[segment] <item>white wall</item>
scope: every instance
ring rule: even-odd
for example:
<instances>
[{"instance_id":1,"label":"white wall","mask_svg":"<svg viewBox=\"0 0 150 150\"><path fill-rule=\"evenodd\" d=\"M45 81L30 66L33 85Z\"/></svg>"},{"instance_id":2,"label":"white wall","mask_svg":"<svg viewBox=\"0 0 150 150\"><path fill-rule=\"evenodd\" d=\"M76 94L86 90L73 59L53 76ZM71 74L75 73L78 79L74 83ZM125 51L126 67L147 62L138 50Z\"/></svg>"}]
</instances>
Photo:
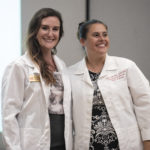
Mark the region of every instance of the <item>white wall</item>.
<instances>
[{"instance_id":1,"label":"white wall","mask_svg":"<svg viewBox=\"0 0 150 150\"><path fill-rule=\"evenodd\" d=\"M90 8L90 18L101 19L103 21L108 25L109 29L109 33L111 42L111 46L108 54L115 55L129 58L136 62L137 64L144 73L150 81L150 72L149 65L150 49L149 45L150 41L150 29L149 31L150 21L149 17L150 11L150 1L148 0L91 0L90 3L91 7ZM58 46L58 54L68 65L72 65L77 61L81 59L84 54L80 44L76 37L77 26L80 21L84 20L85 16L85 4L86 0L27 0L22 0L22 39L24 39L26 34L27 27L32 15L40 8L45 7L50 7L55 8L61 12L63 17L64 23L64 28L65 34Z\"/></svg>"},{"instance_id":2,"label":"white wall","mask_svg":"<svg viewBox=\"0 0 150 150\"><path fill-rule=\"evenodd\" d=\"M82 58L83 54L83 52L79 43L76 36L77 31L78 23L84 20L85 18L85 0L40 0L22 0L22 39L25 40L26 32L27 32L28 24L33 14L39 9L45 7L50 7L55 9L61 12L63 18L64 24L64 36L58 45L57 50L58 48L58 54L66 63L68 65L74 64L74 63Z\"/></svg>"},{"instance_id":3,"label":"white wall","mask_svg":"<svg viewBox=\"0 0 150 150\"><path fill-rule=\"evenodd\" d=\"M21 53L21 48L20 50L21 44L21 39L20 41L21 36L20 21L20 0L0 0L0 16L1 20L0 27L0 150L3 150L2 140L1 133L2 129L1 120L1 84L2 78L4 71L5 67L13 60L17 58Z\"/></svg>"},{"instance_id":4,"label":"white wall","mask_svg":"<svg viewBox=\"0 0 150 150\"><path fill-rule=\"evenodd\" d=\"M150 24L150 0L92 0L90 10L91 8L91 18L101 19L103 21L108 25L109 29L110 38L111 42L111 46L109 50L109 54L114 55L125 57L129 58L135 61L136 63L144 73L149 80L150 80L150 65L149 61L150 57L150 28L149 30Z\"/></svg>"}]
</instances>

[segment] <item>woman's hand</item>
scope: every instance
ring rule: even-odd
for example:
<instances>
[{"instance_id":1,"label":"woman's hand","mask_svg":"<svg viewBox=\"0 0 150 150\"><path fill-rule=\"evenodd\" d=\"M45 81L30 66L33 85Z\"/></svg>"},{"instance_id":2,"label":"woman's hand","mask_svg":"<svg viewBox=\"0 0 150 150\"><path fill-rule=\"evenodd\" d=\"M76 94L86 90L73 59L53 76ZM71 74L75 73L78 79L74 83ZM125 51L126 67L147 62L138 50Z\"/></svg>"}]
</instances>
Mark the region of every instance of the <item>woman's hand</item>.
<instances>
[{"instance_id":1,"label":"woman's hand","mask_svg":"<svg viewBox=\"0 0 150 150\"><path fill-rule=\"evenodd\" d=\"M144 146L144 150L150 150L150 140L146 141L143 142Z\"/></svg>"}]
</instances>

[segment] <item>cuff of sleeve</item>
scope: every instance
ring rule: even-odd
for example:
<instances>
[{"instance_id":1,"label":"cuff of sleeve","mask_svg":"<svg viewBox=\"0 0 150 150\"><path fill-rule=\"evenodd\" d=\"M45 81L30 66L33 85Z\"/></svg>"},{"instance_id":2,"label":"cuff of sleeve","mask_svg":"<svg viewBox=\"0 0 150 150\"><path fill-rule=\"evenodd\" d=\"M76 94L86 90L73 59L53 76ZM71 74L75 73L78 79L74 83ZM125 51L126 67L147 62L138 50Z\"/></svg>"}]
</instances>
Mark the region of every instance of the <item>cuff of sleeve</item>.
<instances>
[{"instance_id":1,"label":"cuff of sleeve","mask_svg":"<svg viewBox=\"0 0 150 150\"><path fill-rule=\"evenodd\" d=\"M142 129L141 132L142 140L145 141L146 140L150 140L150 129Z\"/></svg>"}]
</instances>

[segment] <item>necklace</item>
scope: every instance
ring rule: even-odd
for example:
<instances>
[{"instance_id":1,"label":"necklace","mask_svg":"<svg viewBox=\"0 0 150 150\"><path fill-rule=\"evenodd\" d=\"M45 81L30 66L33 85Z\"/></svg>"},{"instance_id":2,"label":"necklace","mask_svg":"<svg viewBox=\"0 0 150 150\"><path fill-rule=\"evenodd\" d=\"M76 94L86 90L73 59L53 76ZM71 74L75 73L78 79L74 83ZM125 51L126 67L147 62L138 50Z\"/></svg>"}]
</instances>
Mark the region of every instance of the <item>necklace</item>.
<instances>
[{"instance_id":1,"label":"necklace","mask_svg":"<svg viewBox=\"0 0 150 150\"><path fill-rule=\"evenodd\" d=\"M103 68L103 64L95 64L95 65L89 62L88 58L86 58L86 63L88 70L92 72L97 73L101 72L102 68Z\"/></svg>"}]
</instances>

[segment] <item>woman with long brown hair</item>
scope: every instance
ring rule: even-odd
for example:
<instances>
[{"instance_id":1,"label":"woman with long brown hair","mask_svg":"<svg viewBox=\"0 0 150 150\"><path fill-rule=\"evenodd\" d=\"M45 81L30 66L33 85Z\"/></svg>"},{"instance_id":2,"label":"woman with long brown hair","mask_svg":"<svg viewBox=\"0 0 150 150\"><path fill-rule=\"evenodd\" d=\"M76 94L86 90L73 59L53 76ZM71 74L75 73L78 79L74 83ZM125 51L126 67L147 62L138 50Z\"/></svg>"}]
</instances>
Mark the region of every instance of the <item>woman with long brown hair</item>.
<instances>
[{"instance_id":1,"label":"woman with long brown hair","mask_svg":"<svg viewBox=\"0 0 150 150\"><path fill-rule=\"evenodd\" d=\"M29 25L27 39L27 52L21 57L10 64L8 66L5 71L3 78L2 87L2 94L3 132L4 142L7 150L72 150L72 133L71 108L71 91L69 81L67 75L63 71L65 64L60 58L56 56L56 47L63 35L63 23L61 15L58 11L50 8L43 8L38 11L35 14L32 18Z\"/></svg>"}]
</instances>

